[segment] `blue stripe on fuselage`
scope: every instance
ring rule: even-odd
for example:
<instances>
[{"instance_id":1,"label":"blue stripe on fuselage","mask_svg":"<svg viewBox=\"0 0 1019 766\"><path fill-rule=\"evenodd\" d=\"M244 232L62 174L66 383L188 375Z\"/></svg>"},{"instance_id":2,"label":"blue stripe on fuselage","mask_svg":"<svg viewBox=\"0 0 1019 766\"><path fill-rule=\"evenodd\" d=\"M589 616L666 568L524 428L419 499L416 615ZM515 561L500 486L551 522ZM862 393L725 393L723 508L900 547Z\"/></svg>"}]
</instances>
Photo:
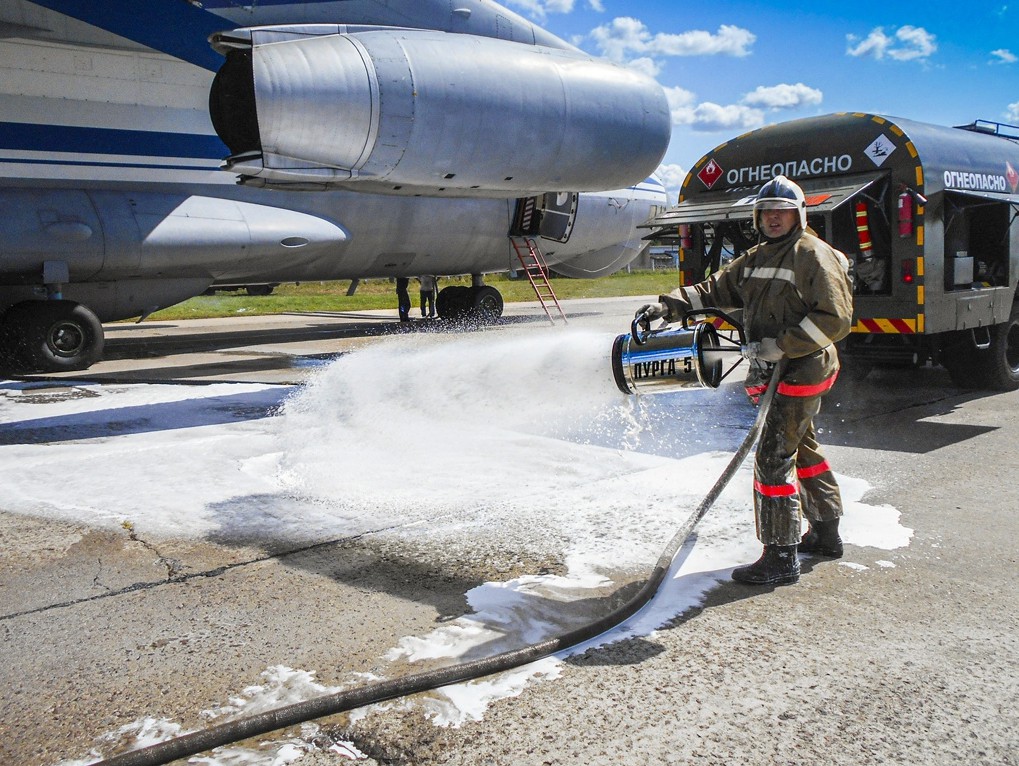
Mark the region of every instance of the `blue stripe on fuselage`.
<instances>
[{"instance_id":1,"label":"blue stripe on fuselage","mask_svg":"<svg viewBox=\"0 0 1019 766\"><path fill-rule=\"evenodd\" d=\"M0 149L26 151L161 157L191 157L201 159L221 159L229 155L229 150L217 136L195 134L39 124L0 122Z\"/></svg>"},{"instance_id":2,"label":"blue stripe on fuselage","mask_svg":"<svg viewBox=\"0 0 1019 766\"><path fill-rule=\"evenodd\" d=\"M36 4L74 18L211 71L218 71L225 60L208 45L208 36L231 27L230 21L182 0L100 0L31 0Z\"/></svg>"}]
</instances>

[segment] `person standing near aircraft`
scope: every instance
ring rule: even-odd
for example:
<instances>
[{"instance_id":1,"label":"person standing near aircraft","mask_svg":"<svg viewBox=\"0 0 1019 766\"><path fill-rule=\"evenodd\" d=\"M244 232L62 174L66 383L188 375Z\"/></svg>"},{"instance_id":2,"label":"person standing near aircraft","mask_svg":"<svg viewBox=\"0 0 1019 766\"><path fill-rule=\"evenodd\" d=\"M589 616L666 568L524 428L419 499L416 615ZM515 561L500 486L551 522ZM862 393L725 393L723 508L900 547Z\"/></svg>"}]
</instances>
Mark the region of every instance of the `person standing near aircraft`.
<instances>
[{"instance_id":1,"label":"person standing near aircraft","mask_svg":"<svg viewBox=\"0 0 1019 766\"><path fill-rule=\"evenodd\" d=\"M838 529L843 510L838 484L815 438L813 419L819 412L821 399L836 381L840 363L834 344L849 333L852 319L852 293L846 256L817 237L807 225L805 196L799 186L781 175L762 186L753 205L753 223L760 236L758 244L701 283L675 290L636 312L650 320L680 321L685 312L709 307L742 308L747 341L744 354L751 363L745 386L755 403L777 369L781 376L758 443L755 462L754 499L757 536L765 548L757 562L736 568L731 575L735 581L755 585L796 583L801 575L797 552L840 558L844 548ZM801 538L801 516L807 517L809 529Z\"/></svg>"},{"instance_id":2,"label":"person standing near aircraft","mask_svg":"<svg viewBox=\"0 0 1019 766\"><path fill-rule=\"evenodd\" d=\"M435 316L435 306L436 278L430 274L419 277L420 287L420 304L421 314L424 319L426 317L431 318Z\"/></svg>"},{"instance_id":3,"label":"person standing near aircraft","mask_svg":"<svg viewBox=\"0 0 1019 766\"><path fill-rule=\"evenodd\" d=\"M399 318L402 323L410 320L409 313L412 306L408 291L409 283L409 278L405 277L398 277L396 280L396 290L398 301L398 306Z\"/></svg>"}]
</instances>

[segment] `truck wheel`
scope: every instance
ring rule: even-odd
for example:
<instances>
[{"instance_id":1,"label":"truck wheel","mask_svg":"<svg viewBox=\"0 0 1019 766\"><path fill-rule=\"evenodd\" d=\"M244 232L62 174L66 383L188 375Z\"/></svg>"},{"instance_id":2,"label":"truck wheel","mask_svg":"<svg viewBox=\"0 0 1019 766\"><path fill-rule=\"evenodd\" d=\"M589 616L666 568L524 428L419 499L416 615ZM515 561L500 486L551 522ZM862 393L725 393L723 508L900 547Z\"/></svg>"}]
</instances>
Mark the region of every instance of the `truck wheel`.
<instances>
[{"instance_id":1,"label":"truck wheel","mask_svg":"<svg viewBox=\"0 0 1019 766\"><path fill-rule=\"evenodd\" d=\"M73 301L54 300L50 301L25 301L10 308L3 319L5 344L12 348L16 367L23 368L27 371L58 372L86 369L101 358L104 342L102 325L94 313L86 307Z\"/></svg>"},{"instance_id":2,"label":"truck wheel","mask_svg":"<svg viewBox=\"0 0 1019 766\"><path fill-rule=\"evenodd\" d=\"M1019 389L1019 313L1014 308L1009 320L990 329L990 348L976 351L977 372L982 386L993 390L1010 391Z\"/></svg>"},{"instance_id":3,"label":"truck wheel","mask_svg":"<svg viewBox=\"0 0 1019 766\"><path fill-rule=\"evenodd\" d=\"M962 389L971 390L984 386L978 370L977 355L979 351L975 345L972 330L952 331L947 334L948 339L938 353L938 361L947 371L954 385Z\"/></svg>"}]
</instances>

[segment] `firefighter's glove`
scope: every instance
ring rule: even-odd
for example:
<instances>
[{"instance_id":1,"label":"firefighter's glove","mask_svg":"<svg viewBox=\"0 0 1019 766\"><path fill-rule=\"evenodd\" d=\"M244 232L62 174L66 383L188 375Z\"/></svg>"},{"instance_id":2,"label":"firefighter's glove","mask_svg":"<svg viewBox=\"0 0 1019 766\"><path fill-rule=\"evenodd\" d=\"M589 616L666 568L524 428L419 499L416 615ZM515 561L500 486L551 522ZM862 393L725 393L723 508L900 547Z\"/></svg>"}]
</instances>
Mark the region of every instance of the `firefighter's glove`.
<instances>
[{"instance_id":1,"label":"firefighter's glove","mask_svg":"<svg viewBox=\"0 0 1019 766\"><path fill-rule=\"evenodd\" d=\"M750 342L742 347L742 355L750 361L777 362L783 358L784 353L777 343L776 339L772 338L763 338L760 342L756 341Z\"/></svg>"},{"instance_id":2,"label":"firefighter's glove","mask_svg":"<svg viewBox=\"0 0 1019 766\"><path fill-rule=\"evenodd\" d=\"M664 318L668 313L668 309L663 302L643 305L635 314L635 318L640 319L645 319L649 322Z\"/></svg>"}]
</instances>

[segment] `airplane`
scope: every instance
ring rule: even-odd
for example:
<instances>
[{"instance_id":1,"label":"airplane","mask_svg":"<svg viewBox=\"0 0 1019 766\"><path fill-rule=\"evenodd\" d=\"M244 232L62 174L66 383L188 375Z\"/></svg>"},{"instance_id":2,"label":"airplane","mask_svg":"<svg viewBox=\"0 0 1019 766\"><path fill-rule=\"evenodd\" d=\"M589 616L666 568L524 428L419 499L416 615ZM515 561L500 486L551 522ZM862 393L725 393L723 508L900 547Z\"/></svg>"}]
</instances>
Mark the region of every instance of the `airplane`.
<instances>
[{"instance_id":1,"label":"airplane","mask_svg":"<svg viewBox=\"0 0 1019 766\"><path fill-rule=\"evenodd\" d=\"M470 274L471 288L445 288L439 296L440 315L500 316L503 300L483 275L520 269L512 235L535 237L551 270L569 277L597 278L632 262L645 245L635 227L666 206L665 188L654 174L671 139L671 119L663 89L650 77L587 54L491 0L3 0L0 17L0 368L10 373L85 370L103 356L103 322L139 318L202 293L213 285Z\"/></svg>"}]
</instances>

